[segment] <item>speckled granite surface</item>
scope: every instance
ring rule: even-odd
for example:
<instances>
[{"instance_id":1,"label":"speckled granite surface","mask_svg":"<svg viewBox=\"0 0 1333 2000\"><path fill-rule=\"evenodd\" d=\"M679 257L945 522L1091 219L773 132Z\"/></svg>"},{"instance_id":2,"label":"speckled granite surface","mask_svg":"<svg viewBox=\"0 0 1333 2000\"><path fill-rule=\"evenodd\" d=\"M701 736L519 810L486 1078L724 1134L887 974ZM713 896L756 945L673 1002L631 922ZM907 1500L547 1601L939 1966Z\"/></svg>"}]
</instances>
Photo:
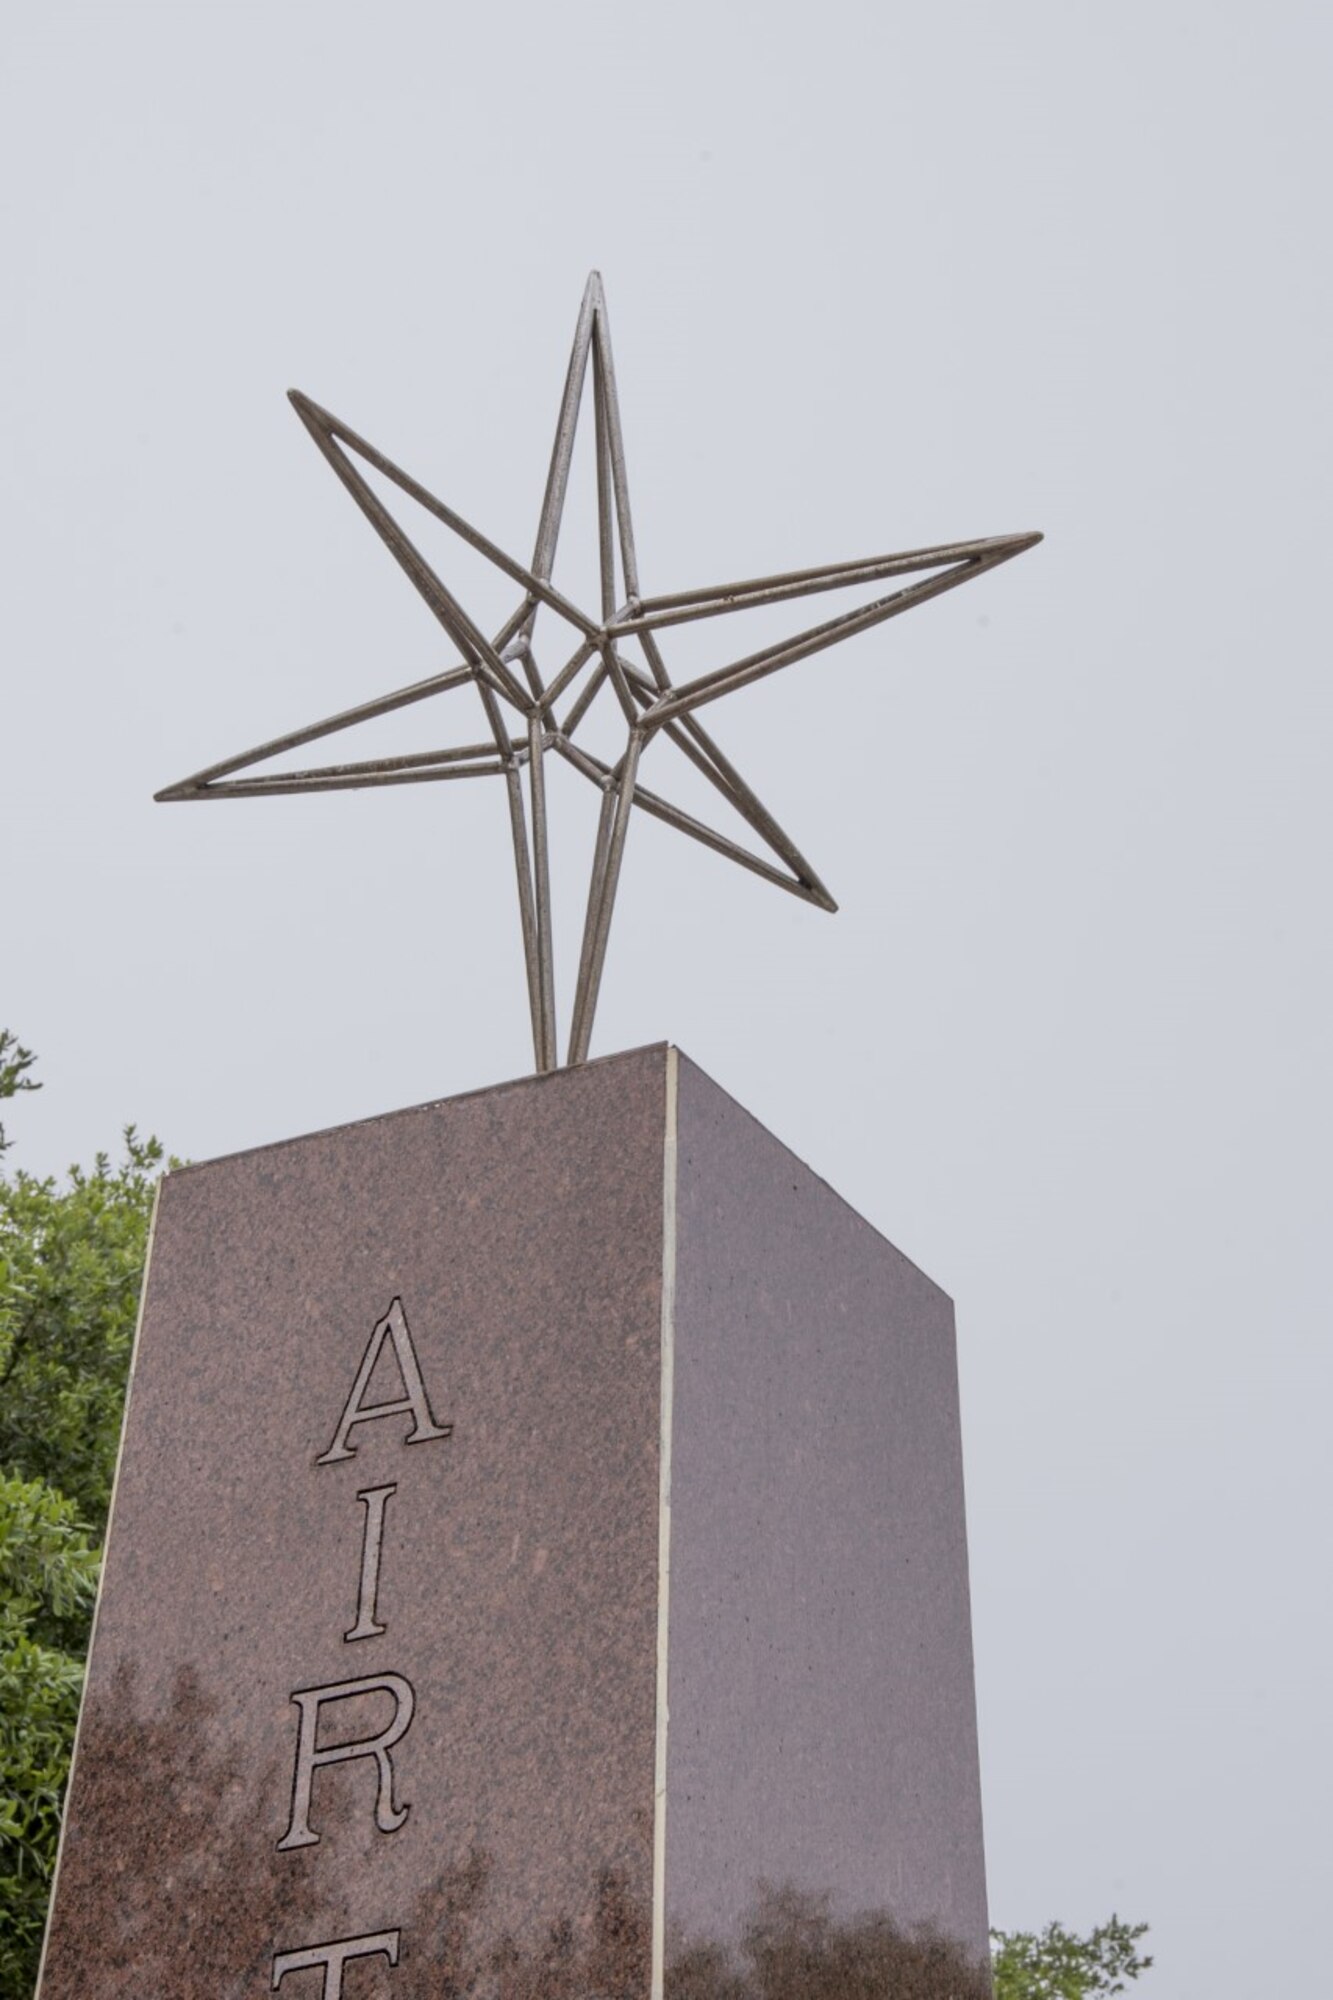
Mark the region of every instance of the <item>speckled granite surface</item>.
<instances>
[{"instance_id":1,"label":"speckled granite surface","mask_svg":"<svg viewBox=\"0 0 1333 2000\"><path fill-rule=\"evenodd\" d=\"M441 1955L456 1964L538 1966L560 1926L606 1992L643 1990L651 1875L656 1667L659 1365L665 1055L660 1049L278 1145L169 1176L161 1200L42 2000L253 1996L267 1991L275 1953L401 1928L400 1965L367 1955L346 1966L347 1995L436 1996ZM379 1831L373 1755L314 1769L310 1826L319 1844L279 1851L289 1825L300 1713L292 1692L391 1674L416 1697L410 1727L390 1751L400 1828ZM400 1297L433 1414L452 1435L407 1444L411 1413L355 1425L352 1457L322 1465L377 1322ZM392 1686L326 1703L319 1745L373 1736L398 1720L406 1699ZM353 1643L367 1511L357 1494L393 1483L384 1513L376 1636ZM318 2000L321 1972L293 1967L279 1988L285 2000ZM389 1341L368 1400L402 1398Z\"/></svg>"},{"instance_id":2,"label":"speckled granite surface","mask_svg":"<svg viewBox=\"0 0 1333 2000\"><path fill-rule=\"evenodd\" d=\"M983 1993L948 1950L892 1928L930 1919L975 1956L985 1921L951 1307L944 1296L691 1064L658 1047L194 1167L164 1183L41 2000L236 2000L273 1991L301 2000L650 2000L654 1962L679 2000L749 2000L737 1938L759 1909L773 1968L793 1953L803 2000L906 1986L920 2000ZM658 1605L662 1395L672 1382L670 1589ZM654 1813L661 1639L668 1639L665 1813ZM787 1892L757 1904L761 1876Z\"/></svg>"},{"instance_id":3,"label":"speckled granite surface","mask_svg":"<svg viewBox=\"0 0 1333 2000\"><path fill-rule=\"evenodd\" d=\"M907 1924L931 1920L980 1957L987 1932L953 1312L949 1298L683 1055L679 1063L679 1172L675 1311L666 1881L668 1925L692 1935L733 1936L751 1910L759 1879L829 1897L843 1918L874 1909Z\"/></svg>"}]
</instances>

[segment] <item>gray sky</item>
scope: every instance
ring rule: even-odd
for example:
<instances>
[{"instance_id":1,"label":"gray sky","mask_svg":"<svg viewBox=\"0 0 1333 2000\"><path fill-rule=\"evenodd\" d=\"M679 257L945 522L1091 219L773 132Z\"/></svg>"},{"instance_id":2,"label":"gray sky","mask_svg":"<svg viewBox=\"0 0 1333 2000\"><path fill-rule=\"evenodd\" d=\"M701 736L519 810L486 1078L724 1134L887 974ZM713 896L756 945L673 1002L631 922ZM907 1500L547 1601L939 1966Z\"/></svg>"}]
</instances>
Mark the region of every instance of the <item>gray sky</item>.
<instances>
[{"instance_id":1,"label":"gray sky","mask_svg":"<svg viewBox=\"0 0 1333 2000\"><path fill-rule=\"evenodd\" d=\"M136 1120L194 1159L503 1079L530 1065L502 794L485 784L198 807L154 807L152 790L234 749L439 668L441 637L314 450L282 393L302 386L515 552L531 543L574 314L591 264L608 283L644 584L650 591L1035 526L1047 543L996 574L719 706L711 722L841 901L836 919L786 899L645 819L633 826L595 1049L675 1039L958 1299L990 1888L998 1924L1147 1916L1159 1959L1147 2000L1268 2000L1325 1965L1329 1840L1326 1269L1329 1105L1328 720L1330 14L1314 4L706 5L47 5L8 9L0 105L3 182L3 1018L40 1049L47 1089L10 1120L25 1165L55 1170ZM575 921L588 807L575 782L559 791L564 922ZM418 709L372 743L428 748L441 719ZM592 598L578 533L557 580Z\"/></svg>"}]
</instances>

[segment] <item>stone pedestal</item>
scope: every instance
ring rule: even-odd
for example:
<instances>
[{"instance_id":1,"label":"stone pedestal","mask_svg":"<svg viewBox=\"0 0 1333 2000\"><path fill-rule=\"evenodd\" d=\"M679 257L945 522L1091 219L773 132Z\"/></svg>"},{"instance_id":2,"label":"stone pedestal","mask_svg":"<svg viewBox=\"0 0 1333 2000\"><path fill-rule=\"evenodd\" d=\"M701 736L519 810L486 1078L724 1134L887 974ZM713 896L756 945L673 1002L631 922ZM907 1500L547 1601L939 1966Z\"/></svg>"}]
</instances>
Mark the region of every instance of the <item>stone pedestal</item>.
<instances>
[{"instance_id":1,"label":"stone pedestal","mask_svg":"<svg viewBox=\"0 0 1333 2000\"><path fill-rule=\"evenodd\" d=\"M707 1979L758 1909L770 1927L812 1918L859 1950L879 1925L930 1923L979 1957L986 1927L952 1317L948 1298L687 1060L660 1046L191 1168L167 1177L161 1196L40 2000L236 2000L278 1990L285 2000L639 2000Z\"/></svg>"}]
</instances>

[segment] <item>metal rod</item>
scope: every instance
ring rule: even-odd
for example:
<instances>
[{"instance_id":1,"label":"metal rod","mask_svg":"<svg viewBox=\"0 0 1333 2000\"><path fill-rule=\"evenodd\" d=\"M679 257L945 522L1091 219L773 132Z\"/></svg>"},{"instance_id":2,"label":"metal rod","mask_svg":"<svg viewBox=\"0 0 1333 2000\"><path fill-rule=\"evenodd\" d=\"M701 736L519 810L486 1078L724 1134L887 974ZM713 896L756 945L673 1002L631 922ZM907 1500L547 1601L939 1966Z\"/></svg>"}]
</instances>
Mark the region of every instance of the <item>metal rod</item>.
<instances>
[{"instance_id":1,"label":"metal rod","mask_svg":"<svg viewBox=\"0 0 1333 2000\"><path fill-rule=\"evenodd\" d=\"M525 705L522 693L495 649L475 625L339 445L344 442L474 546L482 539L460 519L333 417L294 390L288 395L318 448L414 586L479 673L491 681L496 690L520 708ZM535 581L505 557L497 565L532 588ZM483 549L497 559L499 551Z\"/></svg>"},{"instance_id":2,"label":"metal rod","mask_svg":"<svg viewBox=\"0 0 1333 2000\"><path fill-rule=\"evenodd\" d=\"M512 753L509 748L511 740L504 725L496 694L486 678L479 675L474 677L474 684L494 740L497 753L506 764L512 761Z\"/></svg>"},{"instance_id":3,"label":"metal rod","mask_svg":"<svg viewBox=\"0 0 1333 2000\"><path fill-rule=\"evenodd\" d=\"M546 705L545 692L530 641L526 634L508 643L505 652L506 660L518 659L523 669L534 706L533 712L540 714Z\"/></svg>"},{"instance_id":4,"label":"metal rod","mask_svg":"<svg viewBox=\"0 0 1333 2000\"><path fill-rule=\"evenodd\" d=\"M608 442L606 396L601 343L595 336L593 346L593 366L600 593L603 625L613 616L616 603L614 499Z\"/></svg>"},{"instance_id":5,"label":"metal rod","mask_svg":"<svg viewBox=\"0 0 1333 2000\"><path fill-rule=\"evenodd\" d=\"M601 405L604 412L619 531L622 563L627 596L638 597L640 588L630 506L624 446L607 308L599 278L597 308L594 326L594 355L600 361L602 384Z\"/></svg>"},{"instance_id":6,"label":"metal rod","mask_svg":"<svg viewBox=\"0 0 1333 2000\"><path fill-rule=\"evenodd\" d=\"M584 688L569 712L562 727L562 733L572 735L606 680L608 670L604 658L585 684Z\"/></svg>"},{"instance_id":7,"label":"metal rod","mask_svg":"<svg viewBox=\"0 0 1333 2000\"><path fill-rule=\"evenodd\" d=\"M761 837L781 856L810 900L830 913L836 913L837 904L814 869L772 814L765 807L693 715L685 716L664 726L667 735ZM779 876L783 886L794 886Z\"/></svg>"},{"instance_id":8,"label":"metal rod","mask_svg":"<svg viewBox=\"0 0 1333 2000\"><path fill-rule=\"evenodd\" d=\"M712 850L801 899L826 906L803 879L782 872L636 782L631 803ZM563 738L553 739L552 747L594 782L605 785L614 779L611 770L604 762ZM605 795L614 799L614 787Z\"/></svg>"},{"instance_id":9,"label":"metal rod","mask_svg":"<svg viewBox=\"0 0 1333 2000\"><path fill-rule=\"evenodd\" d=\"M938 567L993 554L1016 555L1040 542L1041 533L1029 532L969 541L771 575L732 584L724 584L678 593L656 595L642 599L638 610L645 615L679 608L708 606L705 616L719 615L731 609L747 608L751 602L778 601L786 596L847 587L880 577Z\"/></svg>"},{"instance_id":10,"label":"metal rod","mask_svg":"<svg viewBox=\"0 0 1333 2000\"><path fill-rule=\"evenodd\" d=\"M632 728L636 726L640 715L640 709L631 692L627 671L627 663L620 658L612 644L608 643L603 649L603 657L607 673L619 702L624 720Z\"/></svg>"},{"instance_id":11,"label":"metal rod","mask_svg":"<svg viewBox=\"0 0 1333 2000\"><path fill-rule=\"evenodd\" d=\"M389 772L375 776L322 776L318 773L267 776L253 779L231 779L216 781L192 791L175 791L169 795L172 802L179 802L353 789L372 789L384 786L450 781L503 774L510 767L496 758L488 762L429 770Z\"/></svg>"},{"instance_id":12,"label":"metal rod","mask_svg":"<svg viewBox=\"0 0 1333 2000\"><path fill-rule=\"evenodd\" d=\"M621 770L619 788L615 796L615 813L605 860L591 947L576 1004L578 1020L577 1031L571 1034L569 1063L581 1063L587 1058L594 1016L603 972L608 938L623 858L638 763L644 739L637 728L631 734Z\"/></svg>"},{"instance_id":13,"label":"metal rod","mask_svg":"<svg viewBox=\"0 0 1333 2000\"><path fill-rule=\"evenodd\" d=\"M645 630L638 634L640 648L644 654L653 678L659 690L666 690L670 685L670 678L658 644L652 632Z\"/></svg>"},{"instance_id":14,"label":"metal rod","mask_svg":"<svg viewBox=\"0 0 1333 2000\"><path fill-rule=\"evenodd\" d=\"M597 639L584 641L557 675L546 691L546 704L549 709L559 699L589 659L599 652L601 637L599 632Z\"/></svg>"},{"instance_id":15,"label":"metal rod","mask_svg":"<svg viewBox=\"0 0 1333 2000\"><path fill-rule=\"evenodd\" d=\"M470 682L473 677L470 667L459 667L386 696L377 698L318 722L287 733L250 750L212 765L154 794L156 802L167 802L193 795L193 789L248 766L338 731Z\"/></svg>"},{"instance_id":16,"label":"metal rod","mask_svg":"<svg viewBox=\"0 0 1333 2000\"><path fill-rule=\"evenodd\" d=\"M596 913L600 905L612 828L616 810L615 790L591 773L603 788L593 860L590 872L589 889L576 983L570 1033L570 1051L581 1041L586 1049L587 1037L582 1033L589 968L596 926ZM556 746L575 763L572 745L559 741Z\"/></svg>"},{"instance_id":17,"label":"metal rod","mask_svg":"<svg viewBox=\"0 0 1333 2000\"><path fill-rule=\"evenodd\" d=\"M509 655L509 649L519 635L529 636L527 629L536 607L532 594L527 592L522 602L491 642L495 651L507 662Z\"/></svg>"},{"instance_id":18,"label":"metal rod","mask_svg":"<svg viewBox=\"0 0 1333 2000\"><path fill-rule=\"evenodd\" d=\"M533 818L533 862L536 910L536 934L539 977L541 1044L538 1066L543 1071L557 1066L557 1050L548 836L544 768L544 738L540 715L534 715L529 722L529 779Z\"/></svg>"},{"instance_id":19,"label":"metal rod","mask_svg":"<svg viewBox=\"0 0 1333 2000\"><path fill-rule=\"evenodd\" d=\"M508 737L504 734L496 697L487 682L478 678L477 689L504 763L512 845L519 902L520 925L533 1038L535 1067L540 1071L545 1043L541 998L540 961L534 908L532 871L518 757L507 753Z\"/></svg>"},{"instance_id":20,"label":"metal rod","mask_svg":"<svg viewBox=\"0 0 1333 2000\"><path fill-rule=\"evenodd\" d=\"M343 443L410 498L500 570L586 636L596 629L579 609L544 580L517 562L434 494L361 437L339 418L296 390L287 390L293 407L325 458L360 505L354 479L406 543L406 538L392 517L337 446ZM383 536L391 549L394 545L388 536Z\"/></svg>"},{"instance_id":21,"label":"metal rod","mask_svg":"<svg viewBox=\"0 0 1333 2000\"><path fill-rule=\"evenodd\" d=\"M565 503L597 303L601 294L600 275L593 271L586 284L565 381L532 562L533 574L545 581L551 577Z\"/></svg>"},{"instance_id":22,"label":"metal rod","mask_svg":"<svg viewBox=\"0 0 1333 2000\"><path fill-rule=\"evenodd\" d=\"M518 767L511 767L506 774L511 836L517 880L521 931L534 1051L534 1066L539 1072L543 1067L545 1041L541 1000L540 972L525 813Z\"/></svg>"},{"instance_id":23,"label":"metal rod","mask_svg":"<svg viewBox=\"0 0 1333 2000\"><path fill-rule=\"evenodd\" d=\"M429 776L431 767L438 764L451 765L495 757L494 744L476 744L382 758L334 764L270 774L274 777L289 779L311 779L331 777L363 777L373 783L380 773L421 771L423 776ZM515 754L527 757L527 740L510 737L508 746Z\"/></svg>"},{"instance_id":24,"label":"metal rod","mask_svg":"<svg viewBox=\"0 0 1333 2000\"><path fill-rule=\"evenodd\" d=\"M666 735L784 861L811 901L833 914L838 906L802 853L693 715L687 715L662 725ZM653 706L652 684L625 662L625 669L633 691L646 710ZM793 887L792 883L779 876L782 887Z\"/></svg>"},{"instance_id":25,"label":"metal rod","mask_svg":"<svg viewBox=\"0 0 1333 2000\"><path fill-rule=\"evenodd\" d=\"M875 603L806 631L795 639L764 650L745 659L685 683L657 701L648 714L649 725L655 729L674 716L686 713L786 666L791 665L962 584L1010 557L1016 550L959 565L943 575L926 579Z\"/></svg>"}]
</instances>

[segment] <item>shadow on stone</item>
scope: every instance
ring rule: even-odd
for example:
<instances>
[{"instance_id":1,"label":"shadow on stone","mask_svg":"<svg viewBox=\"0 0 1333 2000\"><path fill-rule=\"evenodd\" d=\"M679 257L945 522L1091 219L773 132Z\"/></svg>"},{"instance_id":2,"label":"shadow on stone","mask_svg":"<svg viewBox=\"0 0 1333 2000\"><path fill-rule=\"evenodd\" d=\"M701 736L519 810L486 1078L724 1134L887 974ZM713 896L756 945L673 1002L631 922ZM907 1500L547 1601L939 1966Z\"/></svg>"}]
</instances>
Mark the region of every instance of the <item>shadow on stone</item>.
<instances>
[{"instance_id":1,"label":"shadow on stone","mask_svg":"<svg viewBox=\"0 0 1333 2000\"><path fill-rule=\"evenodd\" d=\"M273 1936L307 1920L313 1907L309 1889L288 1871L275 1870L268 1842L256 1838L256 1800L241 1757L208 1749L209 1726L217 1710L191 1667L177 1673L168 1712L158 1721L136 1715L134 1673L123 1665L83 1718L79 1751L81 1781L80 1824L97 1832L90 1838L71 1828L60 1863L60 1908L51 1936L41 1990L44 2000L87 2000L90 1988L85 1946L95 1938L97 2000L170 1994L174 2000L242 2000L267 1989ZM259 1812L273 1811L280 1773L269 1771L260 1789ZM246 1912L243 1935L235 1920L238 1909ZM154 1883L167 1893L144 1893Z\"/></svg>"},{"instance_id":2,"label":"shadow on stone","mask_svg":"<svg viewBox=\"0 0 1333 2000\"><path fill-rule=\"evenodd\" d=\"M73 1828L62 1863L60 1920L53 1930L42 1990L43 2000L85 2000L88 1990L87 1946L96 1939L98 2000L169 1994L173 2000L241 2000L268 1991L275 1946L348 1935L348 1901L315 1894L308 1877L275 1856L271 1837L257 1835L279 1809L282 1772L269 1770L256 1793L240 1755L213 1741L218 1709L190 1668L178 1673L166 1716L150 1721L136 1715L134 1674L122 1668L85 1717L81 1750L83 1835ZM399 1966L352 1965L345 1978L347 2000L383 1994L385 2000L648 2000L651 1968L651 1908L622 1866L604 1866L583 1915L559 1917L521 1940L500 1928L500 1907L514 1910L514 1883L500 1897L491 1855L475 1847L462 1863L446 1868L403 1915ZM904 1929L883 1913L837 1918L829 1896L761 1885L735 1944L694 1936L669 1939L664 2000L990 2000L990 1976L955 1944L929 1929ZM306 2000L317 1974L308 1970L290 1978L293 2000ZM326 1813L331 1834L344 1816L331 1799Z\"/></svg>"},{"instance_id":3,"label":"shadow on stone","mask_svg":"<svg viewBox=\"0 0 1333 2000\"><path fill-rule=\"evenodd\" d=\"M404 1925L404 1958L393 1988L393 2000L647 2000L651 1953L651 1912L636 1905L623 1870L603 1869L592 1909L582 1924L565 1917L550 1924L541 1944L524 1948L510 1935L488 1944L485 1940L485 1908L492 1867L489 1855L475 1850L461 1867L449 1870L418 1901L409 1924Z\"/></svg>"},{"instance_id":4,"label":"shadow on stone","mask_svg":"<svg viewBox=\"0 0 1333 2000\"><path fill-rule=\"evenodd\" d=\"M832 1915L830 1897L762 1884L735 1948L695 1938L676 1942L668 1957L666 2000L991 2000L988 1967L969 1958L957 1944L928 1927L901 1928L886 1914L874 1913L843 1920Z\"/></svg>"},{"instance_id":5,"label":"shadow on stone","mask_svg":"<svg viewBox=\"0 0 1333 2000\"><path fill-rule=\"evenodd\" d=\"M989 1972L954 1943L927 1927L904 1929L882 1914L837 1920L827 1897L762 1886L735 1947L704 1939L675 1939L664 1979L666 2000L991 2000ZM488 1947L479 1941L491 1867L487 1855L477 1852L420 1900L405 1936L404 1961L393 1991L402 2000L647 2000L651 1952L650 1913L632 1900L620 1871L604 1871L592 1917L581 1929L567 1919L553 1924L543 1945L524 1950L510 1937Z\"/></svg>"}]
</instances>

